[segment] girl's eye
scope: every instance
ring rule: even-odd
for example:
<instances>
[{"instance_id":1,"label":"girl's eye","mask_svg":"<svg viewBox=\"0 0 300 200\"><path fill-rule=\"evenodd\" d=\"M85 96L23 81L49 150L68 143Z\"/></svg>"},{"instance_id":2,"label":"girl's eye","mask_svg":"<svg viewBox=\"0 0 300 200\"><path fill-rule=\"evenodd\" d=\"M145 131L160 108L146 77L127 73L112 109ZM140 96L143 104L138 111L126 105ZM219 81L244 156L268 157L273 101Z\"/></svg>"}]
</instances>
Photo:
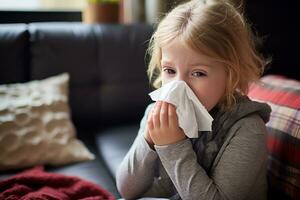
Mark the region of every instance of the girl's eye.
<instances>
[{"instance_id":1,"label":"girl's eye","mask_svg":"<svg viewBox=\"0 0 300 200\"><path fill-rule=\"evenodd\" d=\"M193 72L192 75L196 77L200 77L208 75L207 74L203 72L199 71L195 72Z\"/></svg>"},{"instance_id":2,"label":"girl's eye","mask_svg":"<svg viewBox=\"0 0 300 200\"><path fill-rule=\"evenodd\" d=\"M168 68L164 68L163 71L168 74L175 74L176 73L175 70Z\"/></svg>"}]
</instances>

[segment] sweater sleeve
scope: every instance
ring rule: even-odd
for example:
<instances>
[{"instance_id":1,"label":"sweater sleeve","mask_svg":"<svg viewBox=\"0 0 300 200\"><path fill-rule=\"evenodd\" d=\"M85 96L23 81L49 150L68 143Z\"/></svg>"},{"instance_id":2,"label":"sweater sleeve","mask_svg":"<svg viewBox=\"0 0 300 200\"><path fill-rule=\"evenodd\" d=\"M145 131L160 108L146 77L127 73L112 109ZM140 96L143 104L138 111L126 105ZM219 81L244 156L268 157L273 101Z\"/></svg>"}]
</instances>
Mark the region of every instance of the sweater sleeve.
<instances>
[{"instance_id":1,"label":"sweater sleeve","mask_svg":"<svg viewBox=\"0 0 300 200\"><path fill-rule=\"evenodd\" d=\"M253 118L247 118L247 120L240 120L240 123L235 125L230 134L234 135L226 146L218 162L212 171L210 176L208 176L203 168L198 164L196 155L192 148L192 145L189 139L184 140L174 144L162 146L155 146L156 150L163 165L182 199L204 199L208 200L231 199L237 200L246 198L256 182L256 179L265 177L259 177L259 174L266 175L260 171L265 171L265 157L266 153L265 142L265 126L261 119Z\"/></svg>"},{"instance_id":2,"label":"sweater sleeve","mask_svg":"<svg viewBox=\"0 0 300 200\"><path fill-rule=\"evenodd\" d=\"M140 124L140 128L137 136L134 142L129 151L126 155L119 167L116 174L116 181L117 187L122 197L126 199L135 199L139 197L143 194L150 189L154 182L157 167L158 157L157 153L149 146L143 135L145 130L147 117L149 112L151 109L151 105L149 105L145 112L145 114ZM152 195L159 195L157 190L153 190L155 194Z\"/></svg>"}]
</instances>

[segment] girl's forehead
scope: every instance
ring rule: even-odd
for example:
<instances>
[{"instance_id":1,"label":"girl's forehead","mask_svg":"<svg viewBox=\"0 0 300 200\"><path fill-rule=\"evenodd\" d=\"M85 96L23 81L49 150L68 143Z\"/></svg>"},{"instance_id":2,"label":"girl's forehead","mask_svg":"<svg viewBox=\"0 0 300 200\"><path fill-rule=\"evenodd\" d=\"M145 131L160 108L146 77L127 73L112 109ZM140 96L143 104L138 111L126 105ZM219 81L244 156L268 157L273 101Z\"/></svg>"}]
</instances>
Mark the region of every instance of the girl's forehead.
<instances>
[{"instance_id":1,"label":"girl's forehead","mask_svg":"<svg viewBox=\"0 0 300 200\"><path fill-rule=\"evenodd\" d=\"M191 53L189 54L193 54L200 55L198 54L204 55L208 57L210 57L209 51L210 52L209 48L203 45L201 46L197 46L197 47L189 42L182 39L175 38L175 39L169 41L164 43L160 46L162 51L170 51L170 52L178 50L178 49L184 51Z\"/></svg>"},{"instance_id":2,"label":"girl's forehead","mask_svg":"<svg viewBox=\"0 0 300 200\"><path fill-rule=\"evenodd\" d=\"M207 54L205 48L200 49L196 49L191 47L185 42L178 40L172 40L171 42L161 47L162 54L162 58L168 59L178 59L185 58L185 59L198 61L199 60L215 60L215 59Z\"/></svg>"}]
</instances>

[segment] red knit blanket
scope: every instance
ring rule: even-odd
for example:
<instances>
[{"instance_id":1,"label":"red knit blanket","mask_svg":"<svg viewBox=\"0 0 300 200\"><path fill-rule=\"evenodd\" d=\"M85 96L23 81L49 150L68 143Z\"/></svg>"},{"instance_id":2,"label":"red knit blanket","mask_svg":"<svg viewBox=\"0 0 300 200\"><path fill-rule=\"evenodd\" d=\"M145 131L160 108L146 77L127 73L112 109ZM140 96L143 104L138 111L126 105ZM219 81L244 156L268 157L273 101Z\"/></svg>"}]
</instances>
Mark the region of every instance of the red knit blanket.
<instances>
[{"instance_id":1,"label":"red knit blanket","mask_svg":"<svg viewBox=\"0 0 300 200\"><path fill-rule=\"evenodd\" d=\"M35 199L42 200L114 200L115 198L107 191L99 186L95 184L81 179L77 177L67 176L59 174L45 172L43 166L38 166L18 174L5 180L0 181L0 200L31 200Z\"/></svg>"}]
</instances>

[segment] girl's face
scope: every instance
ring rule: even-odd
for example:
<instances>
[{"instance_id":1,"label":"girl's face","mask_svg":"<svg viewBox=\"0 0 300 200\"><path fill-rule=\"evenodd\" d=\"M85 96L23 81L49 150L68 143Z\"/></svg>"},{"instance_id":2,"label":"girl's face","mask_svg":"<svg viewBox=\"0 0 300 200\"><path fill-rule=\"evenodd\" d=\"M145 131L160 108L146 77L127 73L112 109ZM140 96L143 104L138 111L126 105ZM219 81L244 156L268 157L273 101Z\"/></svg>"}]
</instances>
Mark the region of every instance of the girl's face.
<instances>
[{"instance_id":1,"label":"girl's face","mask_svg":"<svg viewBox=\"0 0 300 200\"><path fill-rule=\"evenodd\" d=\"M214 61L213 59L193 50L183 43L175 39L170 43L162 48L162 57L161 61L162 71L162 85L174 80L181 80L186 82L193 91L200 101L206 108L209 111L221 100L225 93L226 81L226 74L224 65L222 63Z\"/></svg>"}]
</instances>

